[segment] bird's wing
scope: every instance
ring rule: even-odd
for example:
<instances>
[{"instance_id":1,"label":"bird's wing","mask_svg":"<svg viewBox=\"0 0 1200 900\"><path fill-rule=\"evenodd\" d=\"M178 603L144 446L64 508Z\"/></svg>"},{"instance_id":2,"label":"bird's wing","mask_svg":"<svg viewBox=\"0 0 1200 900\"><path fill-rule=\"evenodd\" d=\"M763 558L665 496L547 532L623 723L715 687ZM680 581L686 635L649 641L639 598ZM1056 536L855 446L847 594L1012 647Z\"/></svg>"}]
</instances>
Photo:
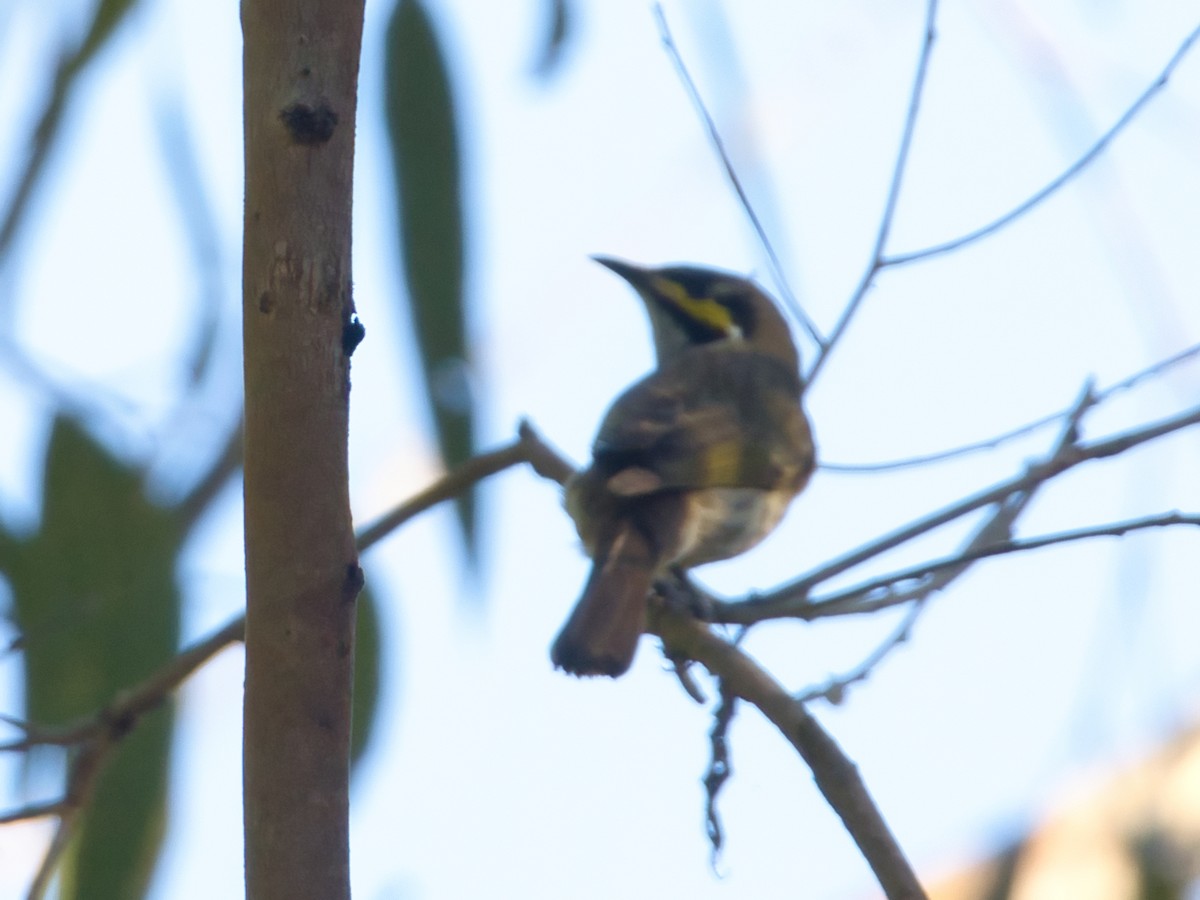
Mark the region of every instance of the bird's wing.
<instances>
[{"instance_id":1,"label":"bird's wing","mask_svg":"<svg viewBox=\"0 0 1200 900\"><path fill-rule=\"evenodd\" d=\"M753 358L734 363L716 354L698 352L687 362L658 369L619 397L605 418L593 449L597 465L608 473L608 490L627 497L663 490L702 487L777 487L805 462L796 458L795 447L808 442L795 439L798 431L808 432L797 398L786 390L763 390L770 383Z\"/></svg>"}]
</instances>

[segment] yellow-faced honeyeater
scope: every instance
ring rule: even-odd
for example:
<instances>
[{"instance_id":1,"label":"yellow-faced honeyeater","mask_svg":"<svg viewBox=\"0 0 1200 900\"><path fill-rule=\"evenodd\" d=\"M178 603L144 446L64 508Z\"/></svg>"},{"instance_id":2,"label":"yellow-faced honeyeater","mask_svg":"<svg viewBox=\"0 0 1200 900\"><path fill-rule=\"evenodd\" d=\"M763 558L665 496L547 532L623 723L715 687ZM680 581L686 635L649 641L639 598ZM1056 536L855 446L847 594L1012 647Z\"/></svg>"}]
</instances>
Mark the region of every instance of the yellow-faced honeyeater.
<instances>
[{"instance_id":1,"label":"yellow-faced honeyeater","mask_svg":"<svg viewBox=\"0 0 1200 900\"><path fill-rule=\"evenodd\" d=\"M634 286L649 311L658 367L619 396L606 414L594 442L592 463L567 482L566 507L594 564L582 595L552 647L553 664L572 674L618 676L629 668L646 621L647 599L655 581L673 568L685 569L738 555L758 543L777 525L793 497L805 486L815 466L815 449L808 421L801 407L802 386L797 350L786 322L771 298L752 281L712 269L680 266L644 268L608 257L595 258Z\"/></svg>"}]
</instances>

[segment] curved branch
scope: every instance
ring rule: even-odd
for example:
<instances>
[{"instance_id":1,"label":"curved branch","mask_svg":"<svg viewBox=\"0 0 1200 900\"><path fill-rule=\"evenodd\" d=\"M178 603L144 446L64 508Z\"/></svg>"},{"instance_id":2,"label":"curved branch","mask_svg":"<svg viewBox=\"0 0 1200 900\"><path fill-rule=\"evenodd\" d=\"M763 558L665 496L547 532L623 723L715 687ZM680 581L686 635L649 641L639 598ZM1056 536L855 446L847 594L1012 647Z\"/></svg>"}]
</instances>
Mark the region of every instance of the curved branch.
<instances>
[{"instance_id":1,"label":"curved branch","mask_svg":"<svg viewBox=\"0 0 1200 900\"><path fill-rule=\"evenodd\" d=\"M853 319L879 271L887 265L884 255L906 169L909 150L911 145L936 34L937 0L927 0L921 49L918 59L905 120L884 210L881 218L871 259L858 285L805 378L805 384L811 384Z\"/></svg>"},{"instance_id":2,"label":"curved branch","mask_svg":"<svg viewBox=\"0 0 1200 900\"><path fill-rule=\"evenodd\" d=\"M1074 406L1044 416L992 437L961 445L950 449L893 461L859 464L845 464L821 462L820 467L823 471L843 473L877 473L917 467L944 461L980 451L994 449L1007 442L1025 436L1070 416ZM1195 344L1134 373L1102 390L1095 392L1095 402L1099 403L1150 378L1155 377L1175 366L1191 360L1200 355L1200 344Z\"/></svg>"},{"instance_id":3,"label":"curved branch","mask_svg":"<svg viewBox=\"0 0 1200 900\"><path fill-rule=\"evenodd\" d=\"M812 600L812 618L870 613L911 601L911 596L895 596L890 590L906 582L924 580L947 570L954 570L979 560L1101 537L1121 537L1135 531L1184 525L1200 527L1200 513L1172 512L1100 525L1075 529L1023 539L1011 540L970 549L952 556L936 559L874 579L832 595Z\"/></svg>"},{"instance_id":4,"label":"curved branch","mask_svg":"<svg viewBox=\"0 0 1200 900\"><path fill-rule=\"evenodd\" d=\"M1015 494L1031 491L1043 483L1085 462L1113 457L1135 447L1166 435L1200 423L1200 405L1174 416L1086 445L1067 444L1046 460L1029 465L1024 473L950 505L937 512L919 519L821 566L812 572L768 594L742 601L712 601L710 621L719 623L747 625L770 619L791 617L809 620L825 614L809 596L813 587L864 562L974 511L1006 500Z\"/></svg>"},{"instance_id":5,"label":"curved branch","mask_svg":"<svg viewBox=\"0 0 1200 900\"><path fill-rule=\"evenodd\" d=\"M242 467L243 455L244 421L240 419L227 437L225 443L217 457L199 480L178 503L179 516L184 525L184 530L189 531L208 508L215 497Z\"/></svg>"},{"instance_id":6,"label":"curved branch","mask_svg":"<svg viewBox=\"0 0 1200 900\"><path fill-rule=\"evenodd\" d=\"M573 467L544 442L527 421L521 421L517 440L501 449L477 455L461 464L436 482L360 531L355 539L359 552L365 551L410 519L440 503L452 499L486 478L519 464L527 463L542 477L563 484L573 471Z\"/></svg>"},{"instance_id":7,"label":"curved branch","mask_svg":"<svg viewBox=\"0 0 1200 900\"><path fill-rule=\"evenodd\" d=\"M719 131L678 49L660 3L654 3L653 11L660 32L660 39L680 78L688 97L702 122L710 145L716 152L729 182L766 255L782 299L820 350L824 350L827 344L816 325L806 313L790 287L780 260L766 231L744 188L729 156Z\"/></svg>"},{"instance_id":8,"label":"curved branch","mask_svg":"<svg viewBox=\"0 0 1200 900\"><path fill-rule=\"evenodd\" d=\"M1141 110L1167 83L1174 70L1183 59L1200 36L1199 25L1184 40L1156 79L1094 144L1071 165L1037 192L1008 212L991 222L955 239L918 250L887 257L881 261L883 266L899 266L923 260L955 250L981 239L1007 226L1051 196L1085 169L1138 114Z\"/></svg>"},{"instance_id":9,"label":"curved branch","mask_svg":"<svg viewBox=\"0 0 1200 900\"><path fill-rule=\"evenodd\" d=\"M809 766L820 791L840 818L867 861L888 898L909 900L925 897L925 893L859 775L854 764L808 711L741 649L715 635L706 625L655 603L652 607L648 630L662 638L669 657L697 660L721 681L723 691L753 704L774 724Z\"/></svg>"}]
</instances>

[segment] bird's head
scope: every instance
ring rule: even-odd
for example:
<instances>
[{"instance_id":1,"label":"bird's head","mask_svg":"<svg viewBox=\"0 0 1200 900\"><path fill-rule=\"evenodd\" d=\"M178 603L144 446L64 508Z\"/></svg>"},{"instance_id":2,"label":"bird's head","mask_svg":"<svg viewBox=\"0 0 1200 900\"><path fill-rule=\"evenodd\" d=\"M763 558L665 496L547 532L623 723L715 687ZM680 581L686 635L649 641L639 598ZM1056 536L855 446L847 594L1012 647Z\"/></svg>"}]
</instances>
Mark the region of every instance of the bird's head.
<instances>
[{"instance_id":1,"label":"bird's head","mask_svg":"<svg viewBox=\"0 0 1200 900\"><path fill-rule=\"evenodd\" d=\"M659 365L671 359L688 347L722 341L741 342L752 350L778 358L794 369L798 368L798 354L787 324L775 303L763 290L750 280L718 270L691 266L641 267L611 257L595 256L596 261L618 274L633 286L645 303L650 318Z\"/></svg>"}]
</instances>

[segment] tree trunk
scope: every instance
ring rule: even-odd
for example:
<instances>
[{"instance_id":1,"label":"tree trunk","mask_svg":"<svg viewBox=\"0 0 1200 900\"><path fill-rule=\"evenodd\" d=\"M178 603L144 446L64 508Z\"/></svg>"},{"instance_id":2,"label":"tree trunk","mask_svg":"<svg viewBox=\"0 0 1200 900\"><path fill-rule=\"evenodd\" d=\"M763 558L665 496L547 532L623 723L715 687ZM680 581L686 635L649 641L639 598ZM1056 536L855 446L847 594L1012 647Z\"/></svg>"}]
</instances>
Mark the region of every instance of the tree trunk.
<instances>
[{"instance_id":1,"label":"tree trunk","mask_svg":"<svg viewBox=\"0 0 1200 900\"><path fill-rule=\"evenodd\" d=\"M348 500L347 443L351 320L351 200L357 81L363 18L362 0L243 0L245 179L243 298L245 389L245 523L247 594L244 729L244 811L247 896L255 899L349 898L348 762L355 598L361 585Z\"/></svg>"}]
</instances>

